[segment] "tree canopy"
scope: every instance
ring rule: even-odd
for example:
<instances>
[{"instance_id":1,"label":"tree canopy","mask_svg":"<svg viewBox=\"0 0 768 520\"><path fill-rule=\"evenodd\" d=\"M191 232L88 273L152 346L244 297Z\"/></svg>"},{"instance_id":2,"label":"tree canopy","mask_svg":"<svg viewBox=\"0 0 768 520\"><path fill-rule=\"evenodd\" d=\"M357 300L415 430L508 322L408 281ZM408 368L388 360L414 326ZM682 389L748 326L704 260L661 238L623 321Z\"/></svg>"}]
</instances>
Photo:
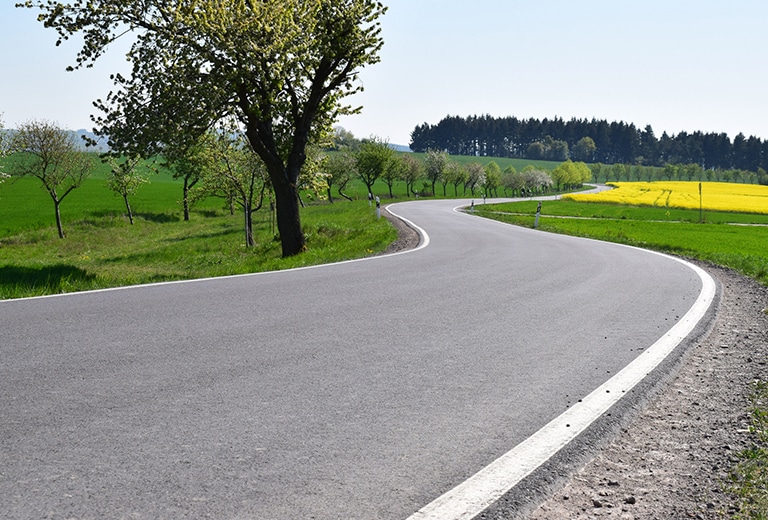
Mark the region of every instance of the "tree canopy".
<instances>
[{"instance_id":1,"label":"tree canopy","mask_svg":"<svg viewBox=\"0 0 768 520\"><path fill-rule=\"evenodd\" d=\"M59 32L59 42L80 33L84 41L73 68L88 66L106 52L110 43L126 35L135 39L126 57L133 64L130 78L117 73L113 77L117 89L94 103L102 114L94 117L97 134L108 137L111 148L119 153L149 155L161 153L169 146L181 149L196 142L216 122L231 115L238 119L250 145L266 165L275 191L278 224L284 257L304 251L305 241L300 222L298 196L298 177L306 159L307 145L327 133L338 116L358 110L341 103L343 98L362 89L356 77L361 67L379 61L378 52L383 44L378 19L387 9L380 2L369 0L151 0L136 2L120 0L77 0L70 2L28 0L16 6L40 9L40 21Z\"/></svg>"},{"instance_id":2,"label":"tree canopy","mask_svg":"<svg viewBox=\"0 0 768 520\"><path fill-rule=\"evenodd\" d=\"M11 175L19 177L32 177L39 180L43 189L47 192L53 201L59 238L65 238L60 211L60 207L62 200L75 189L81 186L90 173L93 166L90 155L80 150L79 142L71 132L64 130L55 123L44 121L29 121L20 125L11 138L10 150L18 155L11 166Z\"/></svg>"}]
</instances>

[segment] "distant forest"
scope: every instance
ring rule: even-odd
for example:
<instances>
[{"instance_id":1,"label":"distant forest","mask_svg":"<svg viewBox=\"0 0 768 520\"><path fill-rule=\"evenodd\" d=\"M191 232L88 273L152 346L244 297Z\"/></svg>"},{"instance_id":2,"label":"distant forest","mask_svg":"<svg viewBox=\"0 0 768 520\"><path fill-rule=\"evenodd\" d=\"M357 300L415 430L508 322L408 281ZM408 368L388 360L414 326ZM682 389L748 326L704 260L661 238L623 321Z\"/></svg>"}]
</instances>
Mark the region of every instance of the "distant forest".
<instances>
[{"instance_id":1,"label":"distant forest","mask_svg":"<svg viewBox=\"0 0 768 520\"><path fill-rule=\"evenodd\" d=\"M667 164L699 164L703 169L744 170L755 172L768 169L768 144L753 136L747 137L740 133L732 141L726 133L683 132L670 136L666 132L657 138L650 124L640 131L634 124L593 119L519 119L515 117L496 118L486 115L468 117L448 116L435 125L423 124L416 127L411 134L410 148L416 152L424 152L431 149L444 150L453 155L459 155L561 160L571 159L591 163L616 164L638 164L648 166L663 166Z\"/></svg>"}]
</instances>

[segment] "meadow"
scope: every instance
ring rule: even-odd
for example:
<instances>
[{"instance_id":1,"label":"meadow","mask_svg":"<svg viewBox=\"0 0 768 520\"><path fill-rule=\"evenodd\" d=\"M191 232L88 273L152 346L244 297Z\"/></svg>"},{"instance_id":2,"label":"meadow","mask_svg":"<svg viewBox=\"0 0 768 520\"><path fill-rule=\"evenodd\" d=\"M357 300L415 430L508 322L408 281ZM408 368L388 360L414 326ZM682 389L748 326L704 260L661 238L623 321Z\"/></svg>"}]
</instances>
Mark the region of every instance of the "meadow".
<instances>
[{"instance_id":1,"label":"meadow","mask_svg":"<svg viewBox=\"0 0 768 520\"><path fill-rule=\"evenodd\" d=\"M273 217L267 206L254 215L255 248L245 248L243 217L240 212L230 213L223 200L215 198L204 199L194 206L190 220L182 220L181 184L166 173L157 174L131 198L136 223L130 226L121 198L108 189L101 169L64 199L61 207L63 226L68 238L59 239L56 232L52 200L35 179L8 180L0 185L0 299L41 295L165 281L208 277L284 269L364 257L384 250L398 235L385 218L378 219L366 200L326 202L314 202L303 209L301 215L308 246L307 253L283 259Z\"/></svg>"}]
</instances>

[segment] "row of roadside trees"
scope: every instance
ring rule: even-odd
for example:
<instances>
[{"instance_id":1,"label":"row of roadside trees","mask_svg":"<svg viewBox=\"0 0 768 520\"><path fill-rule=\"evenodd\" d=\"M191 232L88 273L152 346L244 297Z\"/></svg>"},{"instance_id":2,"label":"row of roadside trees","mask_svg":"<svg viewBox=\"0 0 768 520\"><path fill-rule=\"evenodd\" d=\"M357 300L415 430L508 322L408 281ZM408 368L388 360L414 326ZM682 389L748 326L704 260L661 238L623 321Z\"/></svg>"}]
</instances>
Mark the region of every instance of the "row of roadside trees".
<instances>
[{"instance_id":1,"label":"row of roadside trees","mask_svg":"<svg viewBox=\"0 0 768 520\"><path fill-rule=\"evenodd\" d=\"M580 185L590 179L591 172L585 164L566 161L551 172L529 166L519 172L510 166L503 170L493 160L484 165L478 162L460 163L443 151L430 151L420 158L414 154L395 152L386 141L374 137L361 141L354 140L335 152L312 146L299 178L299 190L306 197L326 198L334 202L334 191L340 197L353 200L346 192L353 179L361 182L372 199L375 183L386 184L389 197L394 197L393 189L396 183L404 183L407 196L481 196L485 197L531 195L548 192L554 185L558 189ZM100 160L108 164L105 184L122 198L130 224L134 222L130 199L161 167L168 170L182 185L181 203L185 220L189 220L190 209L197 201L207 197L222 198L233 215L238 209L244 216L245 244L253 247L253 214L267 205L274 210L275 198L269 175L262 161L248 145L245 137L232 126L219 126L185 148L183 153L171 154L149 161L137 155L125 156L101 155ZM5 171L0 180L8 176L36 178L52 200L59 237L65 237L60 208L65 198L88 178L100 157L83 151L82 143L73 133L47 121L28 121L12 132L3 130L0 120L0 157L12 155L12 159L5 161Z\"/></svg>"},{"instance_id":2,"label":"row of roadside trees","mask_svg":"<svg viewBox=\"0 0 768 520\"><path fill-rule=\"evenodd\" d=\"M591 179L592 172L585 163L566 161L549 173L530 165L519 172L511 165L502 170L494 160L484 164L474 161L466 163L454 161L446 151L428 150L421 160L412 154L398 154L384 141L376 137L362 141L357 145L328 154L324 159L322 168L326 175L327 193L329 200L333 201L332 187L340 196L349 198L344 192L351 179L358 177L362 181L372 198L374 182L381 181L388 187L388 195L393 198L393 185L397 182L404 182L408 196L472 196L497 197L501 191L506 196L547 192L554 186L559 190L579 186Z\"/></svg>"},{"instance_id":3,"label":"row of roadside trees","mask_svg":"<svg viewBox=\"0 0 768 520\"><path fill-rule=\"evenodd\" d=\"M649 182L662 180L731 182L735 183L764 184L768 181L768 174L760 168L755 172L738 169L704 169L698 164L667 164L661 167L617 163L610 165L599 163L589 164L593 178L596 182L645 181Z\"/></svg>"}]
</instances>

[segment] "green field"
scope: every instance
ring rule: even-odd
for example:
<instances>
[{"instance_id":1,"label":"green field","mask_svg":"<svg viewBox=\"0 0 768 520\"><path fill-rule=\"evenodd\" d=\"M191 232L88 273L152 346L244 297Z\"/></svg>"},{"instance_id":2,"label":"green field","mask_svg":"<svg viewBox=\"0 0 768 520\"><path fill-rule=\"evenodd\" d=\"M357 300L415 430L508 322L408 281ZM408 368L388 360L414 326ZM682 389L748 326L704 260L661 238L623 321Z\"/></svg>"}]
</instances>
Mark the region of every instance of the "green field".
<instances>
[{"instance_id":1,"label":"green field","mask_svg":"<svg viewBox=\"0 0 768 520\"><path fill-rule=\"evenodd\" d=\"M764 215L718 212L706 212L704 223L698 223L699 211L561 201L544 201L542 205L542 211L539 225L540 230L622 243L711 262L733 268L768 285L768 217ZM527 201L517 203L476 206L476 213L485 217L533 228L537 202Z\"/></svg>"},{"instance_id":2,"label":"green field","mask_svg":"<svg viewBox=\"0 0 768 520\"><path fill-rule=\"evenodd\" d=\"M0 299L39 295L164 281L247 273L290 268L363 257L384 250L396 237L396 230L384 219L378 219L366 200L311 204L302 210L302 220L309 250L298 257L282 259L280 241L275 238L274 218L267 208L254 214L255 248L245 249L243 217L239 212L231 215L221 199L206 199L194 207L190 221L182 221L181 184L167 175L156 175L131 199L136 225L129 224L121 198L109 191L102 176L95 175L65 198L61 206L63 225L68 238L59 239L56 232L52 201L34 179L8 180L0 185Z\"/></svg>"}]
</instances>

